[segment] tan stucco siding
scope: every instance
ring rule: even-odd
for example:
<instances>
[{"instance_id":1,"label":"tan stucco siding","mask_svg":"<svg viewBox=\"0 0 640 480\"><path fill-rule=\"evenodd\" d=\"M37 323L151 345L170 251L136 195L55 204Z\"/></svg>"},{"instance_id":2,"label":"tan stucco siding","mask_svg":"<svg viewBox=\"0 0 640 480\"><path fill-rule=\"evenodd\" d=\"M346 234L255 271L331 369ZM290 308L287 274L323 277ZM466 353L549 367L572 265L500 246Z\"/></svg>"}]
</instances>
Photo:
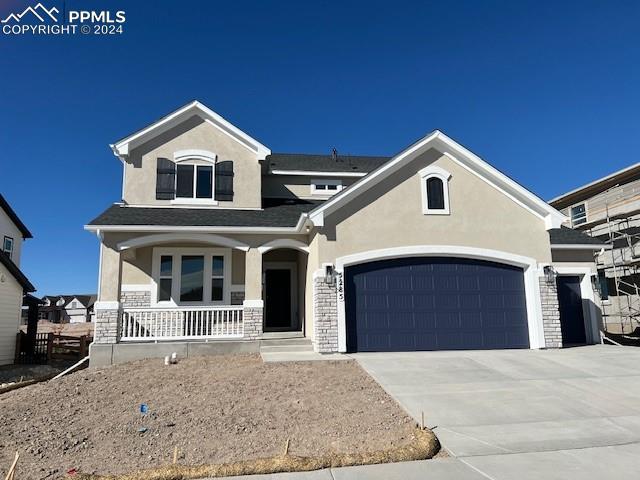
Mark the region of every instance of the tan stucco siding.
<instances>
[{"instance_id":1,"label":"tan stucco siding","mask_svg":"<svg viewBox=\"0 0 640 480\"><path fill-rule=\"evenodd\" d=\"M207 150L217 155L217 161L233 160L234 164L234 201L219 202L220 207L261 208L261 168L255 153L251 151L212 125L194 116L179 126L132 150L125 165L124 201L134 205L167 205L171 202L167 200L156 200L156 180L157 158L162 157L173 160L175 151L191 149Z\"/></svg>"},{"instance_id":2,"label":"tan stucco siding","mask_svg":"<svg viewBox=\"0 0 640 480\"><path fill-rule=\"evenodd\" d=\"M359 179L356 177L322 177L312 176L266 175L262 177L262 193L265 198L299 198L323 200L328 196L311 195L311 180L326 178L333 180L340 180L344 189Z\"/></svg>"},{"instance_id":3,"label":"tan stucco siding","mask_svg":"<svg viewBox=\"0 0 640 480\"><path fill-rule=\"evenodd\" d=\"M442 155L431 149L377 185L325 219L325 226L320 232L318 249L319 253L317 269L322 262L334 262L336 258L346 255L384 248L421 245L443 245L466 246L501 251L533 258L540 262L551 261L549 237L543 220L515 202L489 184L448 157ZM432 163L450 172L449 189L450 215L424 215L422 209L421 177L418 173L421 169Z\"/></svg>"},{"instance_id":4,"label":"tan stucco siding","mask_svg":"<svg viewBox=\"0 0 640 480\"><path fill-rule=\"evenodd\" d=\"M21 313L22 297L22 287L9 272L4 265L0 264L0 277L6 278L4 282L0 282L0 365L13 363L14 360L16 335L18 331Z\"/></svg>"}]
</instances>

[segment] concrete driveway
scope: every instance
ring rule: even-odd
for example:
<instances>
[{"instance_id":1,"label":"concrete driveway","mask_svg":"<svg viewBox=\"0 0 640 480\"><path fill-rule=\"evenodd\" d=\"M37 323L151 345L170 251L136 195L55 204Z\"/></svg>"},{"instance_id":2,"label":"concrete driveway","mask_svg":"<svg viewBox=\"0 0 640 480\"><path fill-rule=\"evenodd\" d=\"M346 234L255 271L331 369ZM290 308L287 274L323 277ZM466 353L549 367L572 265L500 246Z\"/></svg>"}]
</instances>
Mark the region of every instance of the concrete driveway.
<instances>
[{"instance_id":1,"label":"concrete driveway","mask_svg":"<svg viewBox=\"0 0 640 480\"><path fill-rule=\"evenodd\" d=\"M562 350L545 350L385 353L364 353L352 355L418 422L423 411L427 426L434 428L444 448L472 473L493 479L610 478L637 478L637 467L640 456L640 350L632 347L589 346Z\"/></svg>"}]
</instances>

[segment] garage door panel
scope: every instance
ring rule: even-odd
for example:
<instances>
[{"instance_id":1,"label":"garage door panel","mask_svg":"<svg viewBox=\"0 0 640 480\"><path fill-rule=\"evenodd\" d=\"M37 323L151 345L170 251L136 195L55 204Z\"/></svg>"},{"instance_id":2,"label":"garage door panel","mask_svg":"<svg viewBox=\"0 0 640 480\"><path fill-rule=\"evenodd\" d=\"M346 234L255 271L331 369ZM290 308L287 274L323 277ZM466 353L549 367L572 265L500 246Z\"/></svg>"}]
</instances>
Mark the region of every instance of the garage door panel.
<instances>
[{"instance_id":1,"label":"garage door panel","mask_svg":"<svg viewBox=\"0 0 640 480\"><path fill-rule=\"evenodd\" d=\"M347 320L347 346L350 351L396 351L453 349L528 348L529 344L523 270L518 268L485 261L454 258L407 258L370 263L347 268L345 275L345 289Z\"/></svg>"}]
</instances>

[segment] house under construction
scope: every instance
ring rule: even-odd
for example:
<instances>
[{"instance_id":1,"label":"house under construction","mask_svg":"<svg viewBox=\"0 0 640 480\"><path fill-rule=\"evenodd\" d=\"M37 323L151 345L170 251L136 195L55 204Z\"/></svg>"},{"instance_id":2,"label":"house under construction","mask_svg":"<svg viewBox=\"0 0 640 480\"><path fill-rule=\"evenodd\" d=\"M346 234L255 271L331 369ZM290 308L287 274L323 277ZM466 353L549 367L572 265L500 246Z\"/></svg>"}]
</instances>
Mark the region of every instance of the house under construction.
<instances>
[{"instance_id":1,"label":"house under construction","mask_svg":"<svg viewBox=\"0 0 640 480\"><path fill-rule=\"evenodd\" d=\"M602 304L602 319L605 332L614 335L622 334L626 338L639 336L640 328L640 162L629 167L611 174L553 199L550 204L568 216L571 222L568 226L586 233L605 242L608 248L595 252L598 270L598 287Z\"/></svg>"}]
</instances>

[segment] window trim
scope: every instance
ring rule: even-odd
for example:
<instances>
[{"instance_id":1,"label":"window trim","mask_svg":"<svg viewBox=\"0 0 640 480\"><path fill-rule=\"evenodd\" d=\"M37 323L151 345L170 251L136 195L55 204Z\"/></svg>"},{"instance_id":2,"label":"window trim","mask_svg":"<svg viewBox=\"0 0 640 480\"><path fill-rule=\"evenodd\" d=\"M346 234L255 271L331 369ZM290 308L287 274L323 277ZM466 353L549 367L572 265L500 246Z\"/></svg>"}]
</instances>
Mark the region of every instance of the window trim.
<instances>
[{"instance_id":1,"label":"window trim","mask_svg":"<svg viewBox=\"0 0 640 480\"><path fill-rule=\"evenodd\" d=\"M232 263L231 248L202 248L192 247L186 248L178 247L166 248L153 248L152 259L152 274L151 303L152 307L167 307L174 308L183 306L187 307L231 305ZM179 302L182 262L180 258L184 255L204 255L203 290L203 302ZM172 256L172 282L171 301L159 301L160 256ZM211 301L212 269L212 256L222 256L224 260L223 273L223 301Z\"/></svg>"},{"instance_id":2,"label":"window trim","mask_svg":"<svg viewBox=\"0 0 640 480\"><path fill-rule=\"evenodd\" d=\"M588 211L587 204L586 200L581 202L577 203L570 206L568 211L570 220L571 228L588 223ZM579 223L574 223L574 219L572 213L572 209L580 206L584 206L584 221L583 221Z\"/></svg>"},{"instance_id":3,"label":"window trim","mask_svg":"<svg viewBox=\"0 0 640 480\"><path fill-rule=\"evenodd\" d=\"M310 194L313 196L318 196L329 197L334 195L342 191L344 187L341 179L311 179L310 184ZM320 185L334 185L338 187L334 190L324 189L318 189L317 186Z\"/></svg>"},{"instance_id":4,"label":"window trim","mask_svg":"<svg viewBox=\"0 0 640 480\"><path fill-rule=\"evenodd\" d=\"M429 166L419 171L419 175L422 195L422 211L424 215L450 215L449 186L449 181L452 176L449 172L440 167L433 165L429 165ZM444 207L443 209L431 209L428 207L427 180L434 177L435 177L441 180L443 185Z\"/></svg>"},{"instance_id":5,"label":"window trim","mask_svg":"<svg viewBox=\"0 0 640 480\"><path fill-rule=\"evenodd\" d=\"M174 153L174 159L176 166L176 171L174 185L175 198L171 200L171 204L176 205L218 205L218 201L215 198L215 168L217 160L217 154L203 150L182 150ZM178 165L191 165L194 167L193 172L193 197L177 197ZM198 166L210 166L212 170L211 177L211 198L197 198L197 174Z\"/></svg>"},{"instance_id":6,"label":"window trim","mask_svg":"<svg viewBox=\"0 0 640 480\"><path fill-rule=\"evenodd\" d=\"M15 250L15 242L14 238L7 235L5 235L3 239L2 247L2 251L11 259L13 260L13 254ZM11 247L8 251L5 249L5 245L7 240L10 240Z\"/></svg>"}]
</instances>

